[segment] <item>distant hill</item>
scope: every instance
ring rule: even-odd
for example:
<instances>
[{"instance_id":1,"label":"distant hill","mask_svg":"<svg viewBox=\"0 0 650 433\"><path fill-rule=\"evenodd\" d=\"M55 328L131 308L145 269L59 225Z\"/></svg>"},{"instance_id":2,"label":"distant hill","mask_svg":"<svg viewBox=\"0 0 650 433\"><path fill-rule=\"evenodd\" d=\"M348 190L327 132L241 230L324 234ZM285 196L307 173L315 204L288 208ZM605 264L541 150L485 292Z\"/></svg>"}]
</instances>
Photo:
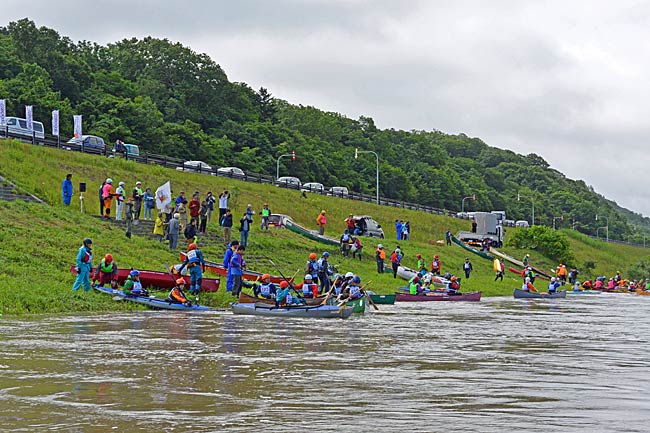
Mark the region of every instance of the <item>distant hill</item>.
<instances>
[{"instance_id":1,"label":"distant hill","mask_svg":"<svg viewBox=\"0 0 650 433\"><path fill-rule=\"evenodd\" d=\"M642 242L644 230L650 229L650 219L620 207L596 192L582 181L568 179L536 154L523 155L489 146L477 138L434 131L406 131L377 128L370 117L355 119L274 98L267 89L254 90L244 83L231 82L222 68L212 59L178 43L153 38L127 39L105 46L86 41L74 42L53 30L24 19L0 28L0 98L6 99L8 115L22 115L25 105L33 105L35 118L47 124L52 109L60 109L61 119L71 119L73 114L83 114L85 132L101 136L110 143L120 138L127 142L139 144L142 150L219 165L238 166L245 170L273 175L279 155L295 150L298 160L281 159L282 174L290 173L305 181L317 181L329 186L340 185L357 192L374 193L376 163L373 155L363 154L354 159L355 148L378 152L380 168L380 192L382 196L460 211L462 199L476 194L477 201L465 200L465 210L506 210L509 219L530 221L534 201L536 223L569 227L593 235L603 222L594 220L596 215L607 217L610 238ZM62 135L72 135L72 121L64 121L61 126Z\"/></svg>"}]
</instances>

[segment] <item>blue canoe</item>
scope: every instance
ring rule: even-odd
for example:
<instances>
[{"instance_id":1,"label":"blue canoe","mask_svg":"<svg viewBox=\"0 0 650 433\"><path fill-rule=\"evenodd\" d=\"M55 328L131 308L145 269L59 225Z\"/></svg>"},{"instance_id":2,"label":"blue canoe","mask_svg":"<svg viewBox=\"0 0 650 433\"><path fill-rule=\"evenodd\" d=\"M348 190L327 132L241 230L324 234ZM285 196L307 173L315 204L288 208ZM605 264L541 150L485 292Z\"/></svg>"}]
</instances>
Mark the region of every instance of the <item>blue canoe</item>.
<instances>
[{"instance_id":1,"label":"blue canoe","mask_svg":"<svg viewBox=\"0 0 650 433\"><path fill-rule=\"evenodd\" d=\"M294 317L317 318L348 318L353 312L353 307L344 306L340 307L331 305L303 306L277 307L273 305L261 303L244 303L234 302L232 306L233 313L237 314L263 316Z\"/></svg>"},{"instance_id":2,"label":"blue canoe","mask_svg":"<svg viewBox=\"0 0 650 433\"><path fill-rule=\"evenodd\" d=\"M603 292L599 290L581 290L577 291L573 290L569 290L571 291L567 291L567 295L599 295Z\"/></svg>"},{"instance_id":3,"label":"blue canoe","mask_svg":"<svg viewBox=\"0 0 650 433\"><path fill-rule=\"evenodd\" d=\"M182 304L173 303L161 298L138 296L126 296L122 290L103 287L101 286L94 286L95 289L103 293L122 298L123 300L147 306L151 308L158 309L184 311L218 311L218 310L205 306L194 304L190 306Z\"/></svg>"},{"instance_id":4,"label":"blue canoe","mask_svg":"<svg viewBox=\"0 0 650 433\"><path fill-rule=\"evenodd\" d=\"M527 292L520 289L514 289L514 298L519 299L550 299L565 298L568 293L565 291L558 291L552 294L546 293Z\"/></svg>"}]
</instances>

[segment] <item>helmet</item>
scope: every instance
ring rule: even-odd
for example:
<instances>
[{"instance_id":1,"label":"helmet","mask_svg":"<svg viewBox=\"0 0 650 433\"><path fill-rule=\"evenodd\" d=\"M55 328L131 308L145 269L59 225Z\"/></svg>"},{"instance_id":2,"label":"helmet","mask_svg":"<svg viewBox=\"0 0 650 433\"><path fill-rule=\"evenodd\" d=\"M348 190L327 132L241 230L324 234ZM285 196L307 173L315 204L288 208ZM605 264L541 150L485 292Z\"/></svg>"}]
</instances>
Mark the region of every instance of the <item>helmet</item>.
<instances>
[{"instance_id":1,"label":"helmet","mask_svg":"<svg viewBox=\"0 0 650 433\"><path fill-rule=\"evenodd\" d=\"M327 252L325 252L321 255L324 257L329 257L330 255L330 253L326 251Z\"/></svg>"},{"instance_id":2,"label":"helmet","mask_svg":"<svg viewBox=\"0 0 650 433\"><path fill-rule=\"evenodd\" d=\"M530 277L526 277L525 280L526 283L529 283L531 281Z\"/></svg>"},{"instance_id":3,"label":"helmet","mask_svg":"<svg viewBox=\"0 0 650 433\"><path fill-rule=\"evenodd\" d=\"M290 284L286 281L281 281L279 285L281 289L287 288L289 285Z\"/></svg>"},{"instance_id":4,"label":"helmet","mask_svg":"<svg viewBox=\"0 0 650 433\"><path fill-rule=\"evenodd\" d=\"M457 280L456 276L452 276L450 280L452 281L456 281Z\"/></svg>"},{"instance_id":5,"label":"helmet","mask_svg":"<svg viewBox=\"0 0 650 433\"><path fill-rule=\"evenodd\" d=\"M318 256L314 253L310 253L309 258L310 259L316 259L317 257Z\"/></svg>"},{"instance_id":6,"label":"helmet","mask_svg":"<svg viewBox=\"0 0 650 433\"><path fill-rule=\"evenodd\" d=\"M422 254L418 254L417 253L416 258L420 259L418 258L422 258Z\"/></svg>"},{"instance_id":7,"label":"helmet","mask_svg":"<svg viewBox=\"0 0 650 433\"><path fill-rule=\"evenodd\" d=\"M413 279L413 282L418 283L420 280L419 276L415 276Z\"/></svg>"},{"instance_id":8,"label":"helmet","mask_svg":"<svg viewBox=\"0 0 650 433\"><path fill-rule=\"evenodd\" d=\"M129 274L130 276L135 277L135 276L139 276L139 271L137 270L131 270Z\"/></svg>"},{"instance_id":9,"label":"helmet","mask_svg":"<svg viewBox=\"0 0 650 433\"><path fill-rule=\"evenodd\" d=\"M434 258L439 258L439 256L438 255L434 255Z\"/></svg>"},{"instance_id":10,"label":"helmet","mask_svg":"<svg viewBox=\"0 0 650 433\"><path fill-rule=\"evenodd\" d=\"M185 282L184 278L181 277L176 280L176 284L179 285L184 285L185 283Z\"/></svg>"},{"instance_id":11,"label":"helmet","mask_svg":"<svg viewBox=\"0 0 650 433\"><path fill-rule=\"evenodd\" d=\"M86 245L92 244L92 240L90 238L86 238L83 240L83 244Z\"/></svg>"},{"instance_id":12,"label":"helmet","mask_svg":"<svg viewBox=\"0 0 650 433\"><path fill-rule=\"evenodd\" d=\"M350 278L354 277L354 273L350 272L348 272L345 274L345 278Z\"/></svg>"},{"instance_id":13,"label":"helmet","mask_svg":"<svg viewBox=\"0 0 650 433\"><path fill-rule=\"evenodd\" d=\"M360 277L359 276L355 276L352 280L353 283L360 283L361 281Z\"/></svg>"},{"instance_id":14,"label":"helmet","mask_svg":"<svg viewBox=\"0 0 650 433\"><path fill-rule=\"evenodd\" d=\"M262 280L270 279L270 275L268 274L264 274L259 278Z\"/></svg>"},{"instance_id":15,"label":"helmet","mask_svg":"<svg viewBox=\"0 0 650 433\"><path fill-rule=\"evenodd\" d=\"M124 186L125 184L125 182L121 181L120 181L118 185L120 186Z\"/></svg>"},{"instance_id":16,"label":"helmet","mask_svg":"<svg viewBox=\"0 0 650 433\"><path fill-rule=\"evenodd\" d=\"M311 275L310 274L306 274L308 275L305 275L304 280L311 280L313 279Z\"/></svg>"},{"instance_id":17,"label":"helmet","mask_svg":"<svg viewBox=\"0 0 650 433\"><path fill-rule=\"evenodd\" d=\"M136 185L141 185L141 183L142 182L138 181L137 180Z\"/></svg>"},{"instance_id":18,"label":"helmet","mask_svg":"<svg viewBox=\"0 0 650 433\"><path fill-rule=\"evenodd\" d=\"M529 257L529 254L527 252L526 257Z\"/></svg>"},{"instance_id":19,"label":"helmet","mask_svg":"<svg viewBox=\"0 0 650 433\"><path fill-rule=\"evenodd\" d=\"M555 277L551 277L551 282L555 282L556 280L556 278Z\"/></svg>"},{"instance_id":20,"label":"helmet","mask_svg":"<svg viewBox=\"0 0 650 433\"><path fill-rule=\"evenodd\" d=\"M190 245L189 243L188 250L192 251L190 250L195 250L197 247L198 246L194 243L191 243Z\"/></svg>"},{"instance_id":21,"label":"helmet","mask_svg":"<svg viewBox=\"0 0 650 433\"><path fill-rule=\"evenodd\" d=\"M378 244L378 248L381 249L383 249L383 245L382 244Z\"/></svg>"},{"instance_id":22,"label":"helmet","mask_svg":"<svg viewBox=\"0 0 650 433\"><path fill-rule=\"evenodd\" d=\"M111 254L106 254L104 258L106 263L111 263L113 260L113 258Z\"/></svg>"},{"instance_id":23,"label":"helmet","mask_svg":"<svg viewBox=\"0 0 650 433\"><path fill-rule=\"evenodd\" d=\"M111 183L113 182L111 178L107 178L105 182L105 183L109 184L113 184Z\"/></svg>"}]
</instances>

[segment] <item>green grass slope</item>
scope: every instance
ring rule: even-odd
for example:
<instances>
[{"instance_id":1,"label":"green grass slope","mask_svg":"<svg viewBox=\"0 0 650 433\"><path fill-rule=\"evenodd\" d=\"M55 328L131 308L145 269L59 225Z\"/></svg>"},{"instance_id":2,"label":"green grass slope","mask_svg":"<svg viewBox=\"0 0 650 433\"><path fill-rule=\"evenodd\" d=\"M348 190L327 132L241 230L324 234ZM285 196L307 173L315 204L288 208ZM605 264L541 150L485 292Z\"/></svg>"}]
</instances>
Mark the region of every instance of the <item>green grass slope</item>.
<instances>
[{"instance_id":1,"label":"green grass slope","mask_svg":"<svg viewBox=\"0 0 650 433\"><path fill-rule=\"evenodd\" d=\"M328 211L327 234L338 237L345 227L344 220L349 213L370 214L383 225L387 237L382 242L389 252L396 246L394 220L398 218L411 222L412 240L398 243L406 254L403 264L415 267L415 255L420 252L430 261L435 253L441 257L443 270L462 275L462 264L468 253L457 246L436 246L433 242L443 239L447 226L454 232L468 229L468 222L447 217L342 199L308 194L306 199L301 193L272 186L182 172L151 165L29 145L9 140L0 140L0 174L14 182L21 189L45 199L51 206L19 202L0 202L0 312L10 314L128 309L138 307L113 301L107 296L96 293L72 293L71 288L74 279L69 269L84 236L94 240L95 265L99 257L111 252L120 267L160 270L163 263L177 262L179 254L170 252L165 246L148 238L135 236L130 241L118 227L93 217L99 210L97 191L103 179L110 177L116 182L123 181L131 188L138 179L153 190L170 179L174 192L200 190L203 197L208 190L217 193L227 188L233 195L229 204L238 220L249 202L257 212L267 202L274 213L285 213L301 224L315 228L315 219L321 209ZM260 216L256 216L254 227L250 234L247 258L249 269L277 273L267 259L271 257L286 275L302 275L309 252L321 253L328 248L333 255L331 262L344 272L349 270L359 274L364 282L372 280L370 288L379 293L389 293L405 283L389 274L377 275L373 252L378 240L363 237L364 256L361 262L343 258L335 250L286 230L259 231ZM570 240L579 265L590 259L597 263L595 273L610 275L650 255L646 250L596 241L571 233ZM508 273L503 283L493 281L492 262L470 255L475 271L469 280L463 279L463 291L483 290L485 296L510 294L520 280ZM71 207L61 205L60 183L68 172L74 174L75 198ZM219 242L199 243L207 259L221 262L224 248ZM220 290L217 294L203 294L200 302L213 306L227 306L233 297ZM89 190L85 195L86 214L80 213L77 189L79 182L86 182ZM555 264L532 252L533 262L546 270ZM526 252L504 248L505 252L519 258ZM214 220L207 229L212 233L221 233Z\"/></svg>"}]
</instances>

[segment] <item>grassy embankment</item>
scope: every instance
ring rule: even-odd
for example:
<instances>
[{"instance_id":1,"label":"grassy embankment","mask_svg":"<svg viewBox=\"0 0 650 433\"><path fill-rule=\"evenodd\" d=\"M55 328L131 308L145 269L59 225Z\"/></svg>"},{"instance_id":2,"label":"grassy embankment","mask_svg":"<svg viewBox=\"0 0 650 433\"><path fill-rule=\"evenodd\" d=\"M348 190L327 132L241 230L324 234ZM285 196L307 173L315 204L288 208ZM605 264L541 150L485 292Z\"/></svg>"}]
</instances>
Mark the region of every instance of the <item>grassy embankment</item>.
<instances>
[{"instance_id":1,"label":"grassy embankment","mask_svg":"<svg viewBox=\"0 0 650 433\"><path fill-rule=\"evenodd\" d=\"M415 267L415 253L421 253L430 261L434 254L440 254L444 271L462 275L462 264L468 253L457 246L443 247L433 245L432 241L443 239L448 226L454 232L467 228L468 222L451 218L336 198L309 195L305 198L298 192L265 185L188 173L125 161L34 146L14 141L0 140L0 173L17 184L21 189L39 196L52 205L0 202L0 312L10 314L116 310L138 308L132 305L111 301L110 297L96 293L72 293L73 278L69 270L82 239L88 236L94 240L95 262L107 252L112 253L119 266L158 270L166 263L176 262L178 255L169 251L165 246L148 238L136 236L129 240L120 228L91 216L98 213L97 189L104 178L111 177L117 182L123 180L131 188L137 179L154 190L169 179L175 192L200 190L203 194L210 190L216 193L228 188L232 195L230 205L237 220L249 202L257 212L268 201L273 212L291 215L298 222L311 228L320 209L328 210L329 222L326 233L338 237L345 227L343 220L350 213L371 215L383 225L387 239L382 241L388 252L396 246L394 218L410 220L413 240L399 243L406 254L403 264ZM333 255L331 262L344 272L350 270L360 275L363 281L373 280L370 288L379 293L389 293L405 283L389 274L377 275L373 254L377 239L363 238L364 258L361 262L343 258L332 249L286 230L272 230L267 233L258 231L260 217L256 216L254 229L250 234L248 254L249 269L277 273L265 257L272 257L286 275L302 274L308 253L329 250ZM628 265L650 255L647 250L600 242L572 233L570 240L579 265L590 259L596 263L595 274L613 275L616 270L625 271ZM492 262L470 255L475 271L469 280L463 280L463 291L483 290L484 296L507 295L520 283L514 274L507 274L503 283L493 283ZM61 205L60 184L67 172L72 172L76 192L80 182L86 182L90 191L85 196L86 215L79 213L78 192L71 207ZM216 294L203 294L201 302L213 306L227 306L233 298L222 291ZM221 262L224 246L212 241L201 246L207 259ZM541 268L548 269L556 264L532 251L532 261ZM520 258L525 252L506 248L505 252ZM214 221L209 227L210 232L220 232Z\"/></svg>"}]
</instances>

